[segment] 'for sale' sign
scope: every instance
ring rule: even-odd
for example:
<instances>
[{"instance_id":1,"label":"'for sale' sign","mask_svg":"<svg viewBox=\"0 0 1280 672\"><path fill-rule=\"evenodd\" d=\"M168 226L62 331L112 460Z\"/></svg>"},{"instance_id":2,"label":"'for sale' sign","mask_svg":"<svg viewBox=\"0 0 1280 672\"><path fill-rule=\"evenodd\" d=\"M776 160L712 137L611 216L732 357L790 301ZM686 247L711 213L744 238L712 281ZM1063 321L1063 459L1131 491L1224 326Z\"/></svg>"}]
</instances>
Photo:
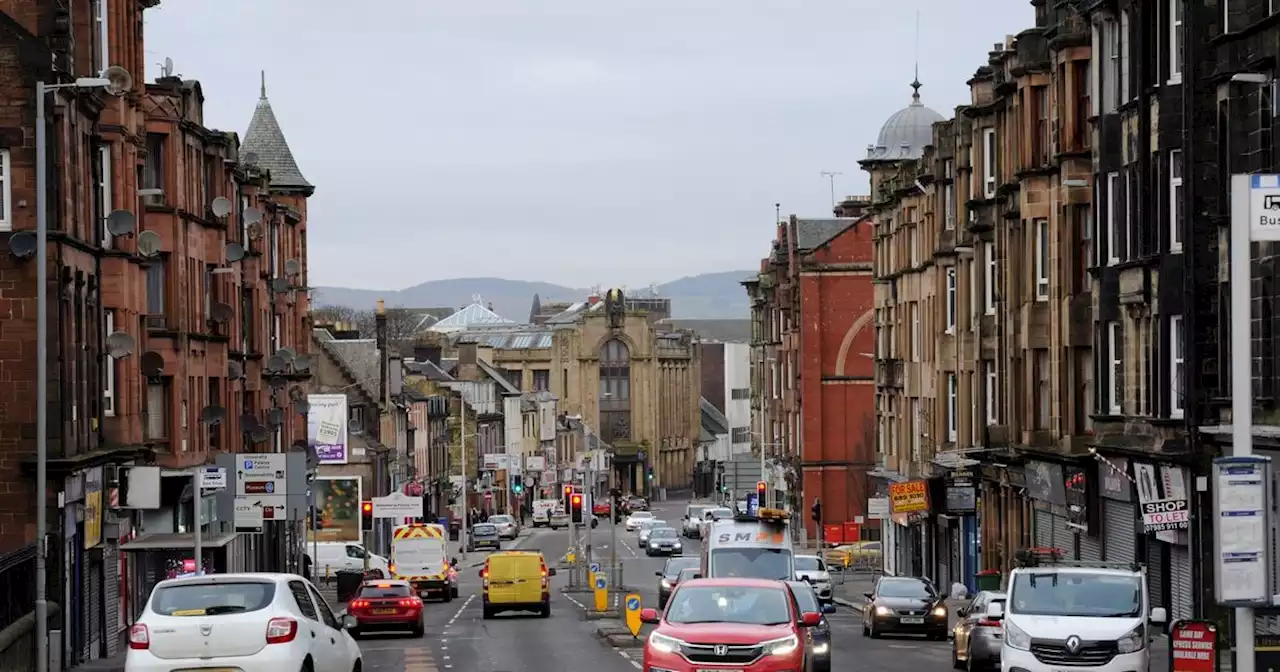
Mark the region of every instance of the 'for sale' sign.
<instances>
[{"instance_id":1,"label":"'for sale' sign","mask_svg":"<svg viewBox=\"0 0 1280 672\"><path fill-rule=\"evenodd\" d=\"M1180 530L1189 528L1189 502L1184 499L1166 499L1142 503L1144 529L1147 533L1169 530Z\"/></svg>"}]
</instances>

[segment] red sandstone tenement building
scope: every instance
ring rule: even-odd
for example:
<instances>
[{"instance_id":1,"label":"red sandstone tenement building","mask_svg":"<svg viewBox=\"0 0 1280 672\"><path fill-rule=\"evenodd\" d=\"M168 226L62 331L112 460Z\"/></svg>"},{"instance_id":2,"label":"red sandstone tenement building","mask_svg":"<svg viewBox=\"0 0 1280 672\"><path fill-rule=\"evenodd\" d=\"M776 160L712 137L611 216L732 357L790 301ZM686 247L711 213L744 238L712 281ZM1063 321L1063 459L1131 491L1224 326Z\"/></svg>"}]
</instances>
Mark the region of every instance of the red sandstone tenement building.
<instances>
[{"instance_id":1,"label":"red sandstone tenement building","mask_svg":"<svg viewBox=\"0 0 1280 672\"><path fill-rule=\"evenodd\" d=\"M22 616L34 600L36 404L36 261L30 244L35 226L35 82L67 83L119 65L134 76L131 90L118 98L100 90L65 89L48 94L49 312L49 600L61 607L55 627L63 631L65 664L112 655L146 594L173 562L190 556L190 496L180 479L162 478L161 510L144 518L117 508L116 467L135 463L177 468L209 463L217 451L283 451L305 437L305 420L288 395L306 390L309 342L306 251L306 201L314 189L298 171L264 91L242 142L236 133L210 129L203 118L204 95L198 82L167 76L145 84L141 14L159 0L88 0L62 3L0 2L0 162L0 499L0 586ZM282 566L287 535L229 536L217 520L205 526L205 564L219 570ZM268 374L268 362L284 347L304 357ZM249 415L265 432L246 434Z\"/></svg>"},{"instance_id":2,"label":"red sandstone tenement building","mask_svg":"<svg viewBox=\"0 0 1280 672\"><path fill-rule=\"evenodd\" d=\"M832 219L791 219L778 225L772 253L762 261L760 274L744 283L753 301L753 412L754 443L779 463L787 482L774 486L789 493L790 505L803 518L808 537L815 538L818 526L809 514L816 498L822 502L822 524L831 525L855 521L864 514L869 485L868 472L875 467L874 350L873 290L871 280L872 230L860 211L866 202L856 198L847 200ZM874 521L865 521L863 538L876 538Z\"/></svg>"}]
</instances>

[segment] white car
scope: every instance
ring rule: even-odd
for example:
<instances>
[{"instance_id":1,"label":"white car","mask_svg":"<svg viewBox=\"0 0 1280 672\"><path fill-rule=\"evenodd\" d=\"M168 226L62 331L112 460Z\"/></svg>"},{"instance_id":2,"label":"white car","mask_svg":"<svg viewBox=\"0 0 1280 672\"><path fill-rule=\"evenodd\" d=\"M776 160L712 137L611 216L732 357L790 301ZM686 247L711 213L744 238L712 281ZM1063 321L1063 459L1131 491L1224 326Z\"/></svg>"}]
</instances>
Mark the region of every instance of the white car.
<instances>
[{"instance_id":1,"label":"white car","mask_svg":"<svg viewBox=\"0 0 1280 672\"><path fill-rule=\"evenodd\" d=\"M635 531L639 526L642 521L651 520L655 518L653 513L646 511L637 511L628 516L626 523L626 529L629 533Z\"/></svg>"},{"instance_id":2,"label":"white car","mask_svg":"<svg viewBox=\"0 0 1280 672\"><path fill-rule=\"evenodd\" d=\"M315 587L300 575L272 573L244 573L197 576L162 581L154 588L137 622L130 629L124 672L169 672L176 669L233 669L239 672L279 672L308 669L317 672L351 672L361 666L361 650L347 630L357 625L354 616L337 617Z\"/></svg>"},{"instance_id":3,"label":"white car","mask_svg":"<svg viewBox=\"0 0 1280 672\"><path fill-rule=\"evenodd\" d=\"M496 526L500 539L514 540L518 537L519 528L514 518L510 515L503 514L489 516L487 522Z\"/></svg>"},{"instance_id":4,"label":"white car","mask_svg":"<svg viewBox=\"0 0 1280 672\"><path fill-rule=\"evenodd\" d=\"M825 563L820 557L811 555L796 555L794 560L796 573L796 579L809 582L821 603L831 603L833 598L832 580Z\"/></svg>"}]
</instances>

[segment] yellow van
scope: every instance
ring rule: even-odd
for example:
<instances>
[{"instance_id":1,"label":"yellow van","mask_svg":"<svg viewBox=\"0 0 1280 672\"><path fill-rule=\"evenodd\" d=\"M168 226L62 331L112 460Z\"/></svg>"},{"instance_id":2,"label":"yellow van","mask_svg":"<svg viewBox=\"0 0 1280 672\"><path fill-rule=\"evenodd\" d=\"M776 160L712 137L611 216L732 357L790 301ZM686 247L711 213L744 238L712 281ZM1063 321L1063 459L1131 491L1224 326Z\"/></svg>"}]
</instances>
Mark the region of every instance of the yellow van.
<instances>
[{"instance_id":1,"label":"yellow van","mask_svg":"<svg viewBox=\"0 0 1280 672\"><path fill-rule=\"evenodd\" d=\"M537 551L512 550L490 553L480 574L483 580L483 618L488 619L503 611L529 611L538 613L542 618L550 617L550 577L556 575L556 569L548 567L542 554Z\"/></svg>"}]
</instances>

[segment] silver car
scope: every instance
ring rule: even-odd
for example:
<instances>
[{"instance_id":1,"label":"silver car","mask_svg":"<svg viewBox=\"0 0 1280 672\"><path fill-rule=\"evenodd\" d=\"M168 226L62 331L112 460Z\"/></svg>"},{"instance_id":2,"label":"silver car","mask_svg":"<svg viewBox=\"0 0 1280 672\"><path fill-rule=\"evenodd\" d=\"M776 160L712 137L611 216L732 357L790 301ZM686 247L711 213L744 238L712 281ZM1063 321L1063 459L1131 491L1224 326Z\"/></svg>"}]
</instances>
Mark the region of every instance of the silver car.
<instances>
[{"instance_id":1,"label":"silver car","mask_svg":"<svg viewBox=\"0 0 1280 672\"><path fill-rule=\"evenodd\" d=\"M658 519L644 520L641 524L639 535L639 543L643 546L647 545L653 530L660 528L665 528L669 527L667 521Z\"/></svg>"},{"instance_id":2,"label":"silver car","mask_svg":"<svg viewBox=\"0 0 1280 672\"><path fill-rule=\"evenodd\" d=\"M1002 639L1001 622L987 619L987 607L993 603L1005 604L1007 597L1004 592L982 591L975 595L970 603L957 610L958 621L953 629L953 644L952 661L955 668L973 670L984 668L999 668Z\"/></svg>"},{"instance_id":3,"label":"silver car","mask_svg":"<svg viewBox=\"0 0 1280 672\"><path fill-rule=\"evenodd\" d=\"M670 527L655 527L650 532L647 542L644 546L645 555L652 556L661 554L670 555L677 555L683 552L683 545L677 530Z\"/></svg>"},{"instance_id":4,"label":"silver car","mask_svg":"<svg viewBox=\"0 0 1280 672\"><path fill-rule=\"evenodd\" d=\"M515 540L518 535L519 531L518 525L512 516L504 514L489 516L487 522L494 525L497 529L501 539Z\"/></svg>"}]
</instances>

